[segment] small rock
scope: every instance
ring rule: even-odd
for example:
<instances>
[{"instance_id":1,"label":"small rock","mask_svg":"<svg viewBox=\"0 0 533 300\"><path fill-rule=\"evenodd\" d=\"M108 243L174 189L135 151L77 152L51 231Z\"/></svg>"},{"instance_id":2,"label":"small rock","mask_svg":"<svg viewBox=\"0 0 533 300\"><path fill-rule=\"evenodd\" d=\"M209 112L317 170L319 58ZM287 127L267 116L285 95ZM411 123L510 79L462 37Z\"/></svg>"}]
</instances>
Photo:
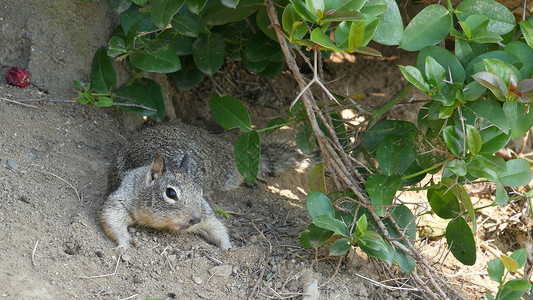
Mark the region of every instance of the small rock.
<instances>
[{"instance_id":1,"label":"small rock","mask_svg":"<svg viewBox=\"0 0 533 300\"><path fill-rule=\"evenodd\" d=\"M195 284L200 285L202 284L202 279L198 276L192 276L192 279Z\"/></svg>"},{"instance_id":2,"label":"small rock","mask_svg":"<svg viewBox=\"0 0 533 300\"><path fill-rule=\"evenodd\" d=\"M97 257L102 258L104 255L102 251L96 251L95 253Z\"/></svg>"},{"instance_id":3,"label":"small rock","mask_svg":"<svg viewBox=\"0 0 533 300\"><path fill-rule=\"evenodd\" d=\"M124 262L126 262L130 261L132 257L130 257L132 256L126 253L123 253L121 257Z\"/></svg>"},{"instance_id":4,"label":"small rock","mask_svg":"<svg viewBox=\"0 0 533 300\"><path fill-rule=\"evenodd\" d=\"M227 277L231 275L232 273L232 266L230 265L219 265L221 266L216 266L210 269L209 271L210 275L214 276Z\"/></svg>"},{"instance_id":5,"label":"small rock","mask_svg":"<svg viewBox=\"0 0 533 300\"><path fill-rule=\"evenodd\" d=\"M169 298L174 299L176 298L176 293L170 292L169 291L168 296Z\"/></svg>"},{"instance_id":6,"label":"small rock","mask_svg":"<svg viewBox=\"0 0 533 300\"><path fill-rule=\"evenodd\" d=\"M2 293L2 297L7 297L10 295L8 293L4 293L3 295Z\"/></svg>"},{"instance_id":7,"label":"small rock","mask_svg":"<svg viewBox=\"0 0 533 300\"><path fill-rule=\"evenodd\" d=\"M248 240L251 244L256 244L258 243L258 239L257 235L253 235L249 237Z\"/></svg>"},{"instance_id":8,"label":"small rock","mask_svg":"<svg viewBox=\"0 0 533 300\"><path fill-rule=\"evenodd\" d=\"M10 159L7 159L7 163L6 168L13 171L18 171L18 164L14 161Z\"/></svg>"},{"instance_id":9,"label":"small rock","mask_svg":"<svg viewBox=\"0 0 533 300\"><path fill-rule=\"evenodd\" d=\"M139 284L143 282L142 281L139 277L135 275L133 279L133 283L135 284Z\"/></svg>"},{"instance_id":10,"label":"small rock","mask_svg":"<svg viewBox=\"0 0 533 300\"><path fill-rule=\"evenodd\" d=\"M168 260L172 262L175 262L177 258L178 257L174 254L170 254L169 256L168 254Z\"/></svg>"},{"instance_id":11,"label":"small rock","mask_svg":"<svg viewBox=\"0 0 533 300\"><path fill-rule=\"evenodd\" d=\"M304 293L306 294L303 298L303 300L315 300L319 299L320 294L318 288L318 283L316 279L315 279L308 282L304 285Z\"/></svg>"},{"instance_id":12,"label":"small rock","mask_svg":"<svg viewBox=\"0 0 533 300\"><path fill-rule=\"evenodd\" d=\"M38 162L41 158L41 153L38 151L34 149L28 149L27 151L27 155L30 157L33 162Z\"/></svg>"}]
</instances>

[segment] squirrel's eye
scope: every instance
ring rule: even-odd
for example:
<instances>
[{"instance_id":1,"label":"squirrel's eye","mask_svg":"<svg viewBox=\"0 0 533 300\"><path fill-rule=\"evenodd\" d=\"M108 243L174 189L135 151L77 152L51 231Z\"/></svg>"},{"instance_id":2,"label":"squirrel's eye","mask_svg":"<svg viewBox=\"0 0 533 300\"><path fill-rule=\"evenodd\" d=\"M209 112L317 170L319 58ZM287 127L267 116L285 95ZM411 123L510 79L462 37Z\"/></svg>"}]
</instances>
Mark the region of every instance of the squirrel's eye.
<instances>
[{"instance_id":1,"label":"squirrel's eye","mask_svg":"<svg viewBox=\"0 0 533 300\"><path fill-rule=\"evenodd\" d=\"M177 198L177 194L175 190L174 189L169 187L169 188L166 189L166 196L172 199L176 199Z\"/></svg>"}]
</instances>

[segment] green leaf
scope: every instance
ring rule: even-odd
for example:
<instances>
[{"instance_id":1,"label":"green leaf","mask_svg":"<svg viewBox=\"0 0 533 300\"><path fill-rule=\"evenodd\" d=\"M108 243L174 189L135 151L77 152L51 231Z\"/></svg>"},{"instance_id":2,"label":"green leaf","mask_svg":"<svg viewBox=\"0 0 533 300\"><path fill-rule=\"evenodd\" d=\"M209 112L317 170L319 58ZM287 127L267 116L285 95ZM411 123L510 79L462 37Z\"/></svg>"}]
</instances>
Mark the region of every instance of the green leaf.
<instances>
[{"instance_id":1,"label":"green leaf","mask_svg":"<svg viewBox=\"0 0 533 300\"><path fill-rule=\"evenodd\" d=\"M305 0L308 9L314 17L318 16L318 11L324 12L325 11L324 6L324 1L322 0Z\"/></svg>"},{"instance_id":2,"label":"green leaf","mask_svg":"<svg viewBox=\"0 0 533 300\"><path fill-rule=\"evenodd\" d=\"M396 222L397 226L393 225L391 221L387 218L383 220L383 222L389 233L392 238L399 239L397 240L408 248L408 244L402 239L405 235L413 244L416 238L416 223L415 218L409 208L402 204L400 204L391 211L391 216ZM396 261L401 269L408 274L411 274L415 268L416 262L413 258L398 248L393 249L390 250L395 252L394 261ZM397 230L398 227L400 231Z\"/></svg>"},{"instance_id":3,"label":"green leaf","mask_svg":"<svg viewBox=\"0 0 533 300\"><path fill-rule=\"evenodd\" d=\"M496 181L497 179L497 173L492 170L481 163L481 162L476 156L476 159L470 161L467 165L468 172L471 177L476 178L484 178L490 181Z\"/></svg>"},{"instance_id":4,"label":"green leaf","mask_svg":"<svg viewBox=\"0 0 533 300\"><path fill-rule=\"evenodd\" d=\"M417 129L413 123L405 121L387 120L378 123L369 129L365 131L363 143L368 150L372 152L377 149L378 145L382 142L385 137L391 134L395 134L404 136L411 135L416 135Z\"/></svg>"},{"instance_id":5,"label":"green leaf","mask_svg":"<svg viewBox=\"0 0 533 300\"><path fill-rule=\"evenodd\" d=\"M471 110L479 116L484 118L491 123L496 126L505 133L509 133L509 123L500 103L498 101L491 99L482 99L467 103L464 107Z\"/></svg>"},{"instance_id":6,"label":"green leaf","mask_svg":"<svg viewBox=\"0 0 533 300\"><path fill-rule=\"evenodd\" d=\"M506 164L504 160L504 159L498 156L493 155L489 153L483 153L483 152L478 154L478 155L475 159L480 162L483 166L491 170L496 173L506 172L507 168Z\"/></svg>"},{"instance_id":7,"label":"green leaf","mask_svg":"<svg viewBox=\"0 0 533 300\"><path fill-rule=\"evenodd\" d=\"M503 5L495 1L485 0L465 0L458 5L455 12L460 21L465 21L467 17L473 14L479 14L486 15L490 20L486 30L502 35L503 35L513 30L515 23L514 15Z\"/></svg>"},{"instance_id":8,"label":"green leaf","mask_svg":"<svg viewBox=\"0 0 533 300\"><path fill-rule=\"evenodd\" d=\"M385 137L378 147L376 154L376 157L380 168L385 175L398 174L403 174L407 168L411 165L415 158L413 146L414 142L414 135L403 136L394 134L392 134Z\"/></svg>"},{"instance_id":9,"label":"green leaf","mask_svg":"<svg viewBox=\"0 0 533 300\"><path fill-rule=\"evenodd\" d=\"M187 0L187 5L190 11L194 14L198 14L202 11L206 4L207 4L208 0Z\"/></svg>"},{"instance_id":10,"label":"green leaf","mask_svg":"<svg viewBox=\"0 0 533 300\"><path fill-rule=\"evenodd\" d=\"M516 272L519 268L519 266L517 262L513 259L505 255L501 254L500 257L501 260L504 267L511 272Z\"/></svg>"},{"instance_id":11,"label":"green leaf","mask_svg":"<svg viewBox=\"0 0 533 300\"><path fill-rule=\"evenodd\" d=\"M378 17L380 21L373 36L373 40L381 44L386 45L398 45L402 39L403 31L403 23L398 6L395 0L385 0L387 8L383 14Z\"/></svg>"},{"instance_id":12,"label":"green leaf","mask_svg":"<svg viewBox=\"0 0 533 300\"><path fill-rule=\"evenodd\" d=\"M417 14L411 21L406 28L400 43L400 48L409 51L417 51L422 49L427 46L434 45L442 41L449 32L452 25L452 15L447 9L439 5L429 5Z\"/></svg>"},{"instance_id":13,"label":"green leaf","mask_svg":"<svg viewBox=\"0 0 533 300\"><path fill-rule=\"evenodd\" d=\"M466 127L466 141L471 154L475 156L478 154L482 146L482 142L480 134L478 130L473 126L467 124Z\"/></svg>"},{"instance_id":14,"label":"green leaf","mask_svg":"<svg viewBox=\"0 0 533 300\"><path fill-rule=\"evenodd\" d=\"M108 2L111 9L118 14L121 14L129 9L132 4L132 1L130 0L109 0Z\"/></svg>"},{"instance_id":15,"label":"green leaf","mask_svg":"<svg viewBox=\"0 0 533 300\"><path fill-rule=\"evenodd\" d=\"M261 31L255 33L249 43L247 43L244 51L247 59L251 62L257 62L267 60L271 58L281 51L280 45L271 39L270 39Z\"/></svg>"},{"instance_id":16,"label":"green leaf","mask_svg":"<svg viewBox=\"0 0 533 300\"><path fill-rule=\"evenodd\" d=\"M338 239L334 242L333 243L330 249L329 255L332 256L338 256L346 254L350 249L351 245L349 240L345 238L341 238L339 239Z\"/></svg>"},{"instance_id":17,"label":"green leaf","mask_svg":"<svg viewBox=\"0 0 533 300\"><path fill-rule=\"evenodd\" d=\"M469 101L475 101L479 99L485 94L486 90L486 88L475 81L471 81L473 82L468 83L463 90L463 94L464 100Z\"/></svg>"},{"instance_id":18,"label":"green leaf","mask_svg":"<svg viewBox=\"0 0 533 300\"><path fill-rule=\"evenodd\" d=\"M174 84L181 90L188 90L193 88L201 82L205 76L205 74L196 68L192 56L188 56L181 59L182 64L182 69L176 72L170 74L171 79Z\"/></svg>"},{"instance_id":19,"label":"green leaf","mask_svg":"<svg viewBox=\"0 0 533 300\"><path fill-rule=\"evenodd\" d=\"M93 58L90 79L90 86L95 92L100 93L104 93L109 94L112 90L116 88L117 84L117 80L115 71L113 67L110 59L107 55L105 48L101 46L95 53Z\"/></svg>"},{"instance_id":20,"label":"green leaf","mask_svg":"<svg viewBox=\"0 0 533 300\"><path fill-rule=\"evenodd\" d=\"M509 141L512 136L508 135L495 126L489 126L480 131L480 133L482 140L482 147L480 152L486 152L491 154L495 153L506 145Z\"/></svg>"},{"instance_id":21,"label":"green leaf","mask_svg":"<svg viewBox=\"0 0 533 300\"><path fill-rule=\"evenodd\" d=\"M472 231L467 223L463 217L459 216L448 223L446 230L446 237L447 243L454 257L462 263L466 265L474 265L476 260L476 246L474 237Z\"/></svg>"},{"instance_id":22,"label":"green leaf","mask_svg":"<svg viewBox=\"0 0 533 300\"><path fill-rule=\"evenodd\" d=\"M317 216L312 219L312 223L318 227L329 230L333 231L336 234L340 235L344 237L350 237L350 233L349 229L346 224L339 220L331 217L327 215L320 215L318 216Z\"/></svg>"},{"instance_id":23,"label":"green leaf","mask_svg":"<svg viewBox=\"0 0 533 300\"><path fill-rule=\"evenodd\" d=\"M399 65L400 70L403 76L412 84L419 89L425 93L428 93L430 88L424 77L420 71L416 67L412 66L403 66Z\"/></svg>"},{"instance_id":24,"label":"green leaf","mask_svg":"<svg viewBox=\"0 0 533 300\"><path fill-rule=\"evenodd\" d=\"M266 8L263 8L258 11L256 18L256 21L257 25L265 35L269 37L271 39L277 42L277 38L275 30L271 26L271 22L269 18L267 13Z\"/></svg>"},{"instance_id":25,"label":"green leaf","mask_svg":"<svg viewBox=\"0 0 533 300\"><path fill-rule=\"evenodd\" d=\"M126 46L124 41L121 37L117 36L113 36L109 41L108 43L109 47L107 52L108 56L110 56L114 58L123 54L127 53Z\"/></svg>"},{"instance_id":26,"label":"green leaf","mask_svg":"<svg viewBox=\"0 0 533 300\"><path fill-rule=\"evenodd\" d=\"M361 237L364 236L367 230L368 226L368 222L365 214L363 214L356 222L356 235L357 237Z\"/></svg>"},{"instance_id":27,"label":"green leaf","mask_svg":"<svg viewBox=\"0 0 533 300\"><path fill-rule=\"evenodd\" d=\"M314 135L313 131L309 122L303 122L295 126L294 131L295 129L295 142L300 150L304 153L310 155L313 153L316 144Z\"/></svg>"},{"instance_id":28,"label":"green leaf","mask_svg":"<svg viewBox=\"0 0 533 300\"><path fill-rule=\"evenodd\" d=\"M484 63L482 63L483 59L490 58L495 58L500 60L506 62L511 65L520 65L521 63L520 59L513 54L503 51L490 51L486 53L484 49L476 51L483 51L482 53L470 61L466 69L465 68L466 74L466 79L468 83L474 80L471 77L474 73L482 71L486 71ZM471 45L477 44L476 42Z\"/></svg>"},{"instance_id":29,"label":"green leaf","mask_svg":"<svg viewBox=\"0 0 533 300\"><path fill-rule=\"evenodd\" d=\"M246 109L239 100L231 96L227 96L221 97L216 93L211 99L210 104L210 108L213 115L218 124L227 130L235 128L239 128L241 132L245 132L252 131L252 129L250 117Z\"/></svg>"},{"instance_id":30,"label":"green leaf","mask_svg":"<svg viewBox=\"0 0 533 300\"><path fill-rule=\"evenodd\" d=\"M437 46L428 46L420 51L417 57L417 68L423 72L425 71L425 65L426 57L430 56L436 60L446 71L446 79L450 79L450 73L453 82L463 83L465 79L465 71L463 67L457 58L452 54L445 49Z\"/></svg>"},{"instance_id":31,"label":"green leaf","mask_svg":"<svg viewBox=\"0 0 533 300\"><path fill-rule=\"evenodd\" d=\"M113 100L109 97L101 96L102 97L97 97L96 102L93 104L97 107L109 107L114 105L114 104Z\"/></svg>"},{"instance_id":32,"label":"green leaf","mask_svg":"<svg viewBox=\"0 0 533 300\"><path fill-rule=\"evenodd\" d=\"M400 186L402 179L403 178L399 175L386 176L382 174L372 174L367 180L365 185L365 189L369 196L371 201L372 206L385 206L392 205L395 195ZM380 216L384 216L386 208L375 208L376 213Z\"/></svg>"},{"instance_id":33,"label":"green leaf","mask_svg":"<svg viewBox=\"0 0 533 300\"><path fill-rule=\"evenodd\" d=\"M466 165L464 160L459 160L455 159L446 164L446 168L448 169L458 176L465 176L467 173Z\"/></svg>"},{"instance_id":34,"label":"green leaf","mask_svg":"<svg viewBox=\"0 0 533 300\"><path fill-rule=\"evenodd\" d=\"M192 55L192 44L195 39L178 34L175 30L168 29L157 35L156 39L150 43L150 48L163 48L170 45L177 55L181 56L184 55Z\"/></svg>"},{"instance_id":35,"label":"green leaf","mask_svg":"<svg viewBox=\"0 0 533 300\"><path fill-rule=\"evenodd\" d=\"M505 271L505 269L501 260L501 259L497 258L487 262L488 269L487 267L487 270L488 274L491 279L496 282L500 284L502 283L503 276Z\"/></svg>"},{"instance_id":36,"label":"green leaf","mask_svg":"<svg viewBox=\"0 0 533 300\"><path fill-rule=\"evenodd\" d=\"M172 19L172 28L177 32L182 35L195 38L199 36L200 30L200 28L197 23L192 17L185 15L181 16L177 16Z\"/></svg>"},{"instance_id":37,"label":"green leaf","mask_svg":"<svg viewBox=\"0 0 533 300\"><path fill-rule=\"evenodd\" d=\"M317 249L328 242L333 233L332 231L320 228L313 224L310 224L307 228L308 232L303 232L300 240L302 247L307 248L312 248Z\"/></svg>"},{"instance_id":38,"label":"green leaf","mask_svg":"<svg viewBox=\"0 0 533 300\"><path fill-rule=\"evenodd\" d=\"M496 184L496 191L494 203L496 205L505 205L509 201L509 197L507 192L501 183L497 181Z\"/></svg>"},{"instance_id":39,"label":"green leaf","mask_svg":"<svg viewBox=\"0 0 533 300\"><path fill-rule=\"evenodd\" d=\"M509 281L505 283L504 287L513 291L522 291L522 293L531 288L531 283L529 283L529 281L522 279L512 279L514 280L509 280ZM509 298L504 298L507 299L511 299ZM517 300L519 298L518 296Z\"/></svg>"},{"instance_id":40,"label":"green leaf","mask_svg":"<svg viewBox=\"0 0 533 300\"><path fill-rule=\"evenodd\" d=\"M531 78L533 71L533 60L529 59L533 56L533 50L530 46L525 43L521 41L514 41L508 44L507 44L504 51L513 55L517 57L523 64L522 68L519 69L522 78Z\"/></svg>"},{"instance_id":41,"label":"green leaf","mask_svg":"<svg viewBox=\"0 0 533 300\"><path fill-rule=\"evenodd\" d=\"M235 144L235 161L238 169L241 174L249 183L253 183L257 176L259 168L260 152L260 140L257 131L253 130L241 135Z\"/></svg>"},{"instance_id":42,"label":"green leaf","mask_svg":"<svg viewBox=\"0 0 533 300\"><path fill-rule=\"evenodd\" d=\"M473 57L473 52L471 47L469 43L461 39L457 38L455 40L455 55L457 58L461 63L463 67L466 67L470 61Z\"/></svg>"},{"instance_id":43,"label":"green leaf","mask_svg":"<svg viewBox=\"0 0 533 300\"><path fill-rule=\"evenodd\" d=\"M310 40L315 43L316 43L325 49L334 51L338 52L342 52L342 49L337 46L320 28L315 28L311 33L311 35Z\"/></svg>"},{"instance_id":44,"label":"green leaf","mask_svg":"<svg viewBox=\"0 0 533 300\"><path fill-rule=\"evenodd\" d=\"M507 171L498 174L498 178L501 183L508 186L513 187L517 187L527 185L532 180L532 175L530 167L528 162L524 159L514 159L506 162L507 167Z\"/></svg>"},{"instance_id":45,"label":"green leaf","mask_svg":"<svg viewBox=\"0 0 533 300\"><path fill-rule=\"evenodd\" d=\"M308 195L306 199L306 204L309 214L313 218L322 215L327 215L334 219L335 216L335 210L333 205L330 199L324 194L320 192L316 191L311 191Z\"/></svg>"},{"instance_id":46,"label":"green leaf","mask_svg":"<svg viewBox=\"0 0 533 300\"><path fill-rule=\"evenodd\" d=\"M427 193L427 197L431 207L434 212L440 217L444 219L450 219L455 217L461 213L461 208L459 204L458 200L454 193L450 189L450 185L448 185L443 182L441 182L437 187L432 189L428 189Z\"/></svg>"},{"instance_id":47,"label":"green leaf","mask_svg":"<svg viewBox=\"0 0 533 300\"><path fill-rule=\"evenodd\" d=\"M514 259L518 264L518 268L522 268L525 264L527 260L527 255L525 247L520 249L516 250L510 255L510 258Z\"/></svg>"},{"instance_id":48,"label":"green leaf","mask_svg":"<svg viewBox=\"0 0 533 300\"><path fill-rule=\"evenodd\" d=\"M225 7L232 8L236 8L239 3L239 0L221 0L221 4L225 6Z\"/></svg>"},{"instance_id":49,"label":"green leaf","mask_svg":"<svg viewBox=\"0 0 533 300\"><path fill-rule=\"evenodd\" d=\"M530 23L524 20L523 20L519 22L519 25L527 44L532 48L533 48L533 25Z\"/></svg>"},{"instance_id":50,"label":"green leaf","mask_svg":"<svg viewBox=\"0 0 533 300\"><path fill-rule=\"evenodd\" d=\"M454 125L449 126L445 127L442 134L446 145L451 152L458 157L462 157L466 151L464 148L464 134L461 129Z\"/></svg>"},{"instance_id":51,"label":"green leaf","mask_svg":"<svg viewBox=\"0 0 533 300\"><path fill-rule=\"evenodd\" d=\"M167 46L154 51L139 51L135 52L130 55L130 61L133 66L142 70L151 72L164 73L170 73L175 72L181 69L181 64L178 56L171 46Z\"/></svg>"},{"instance_id":52,"label":"green leaf","mask_svg":"<svg viewBox=\"0 0 533 300\"><path fill-rule=\"evenodd\" d=\"M440 93L446 84L444 83L446 72L445 70L435 59L430 56L426 56L425 73L428 79L429 84L437 88Z\"/></svg>"},{"instance_id":53,"label":"green leaf","mask_svg":"<svg viewBox=\"0 0 533 300\"><path fill-rule=\"evenodd\" d=\"M310 12L306 4L303 0L290 0L293 5L293 7L297 14L306 21L311 23L315 23L317 18L316 13L318 12Z\"/></svg>"},{"instance_id":54,"label":"green leaf","mask_svg":"<svg viewBox=\"0 0 533 300\"><path fill-rule=\"evenodd\" d=\"M180 9L183 5L185 1L183 0L151 0L151 17L154 24L161 29L166 27L170 22L174 16Z\"/></svg>"},{"instance_id":55,"label":"green leaf","mask_svg":"<svg viewBox=\"0 0 533 300\"><path fill-rule=\"evenodd\" d=\"M143 116L149 117L157 122L162 122L165 115L165 107L161 87L155 81L145 78L140 79L137 79L127 85L123 86L112 95L112 99L116 105L116 103L131 103L141 105L149 108L155 110L155 111L143 109L143 108L128 106L120 106L121 109L131 111Z\"/></svg>"},{"instance_id":56,"label":"green leaf","mask_svg":"<svg viewBox=\"0 0 533 300\"><path fill-rule=\"evenodd\" d=\"M525 103L515 102L507 102L503 104L503 110L509 122L510 127L511 131L511 140L522 136L532 128L533 124L533 112L529 111L526 113Z\"/></svg>"},{"instance_id":57,"label":"green leaf","mask_svg":"<svg viewBox=\"0 0 533 300\"><path fill-rule=\"evenodd\" d=\"M203 72L208 75L213 75L219 70L222 65L224 61L225 51L226 46L223 37L215 33L211 33L206 35L204 34L199 37L193 44L193 57L196 64L197 68Z\"/></svg>"},{"instance_id":58,"label":"green leaf","mask_svg":"<svg viewBox=\"0 0 533 300\"><path fill-rule=\"evenodd\" d=\"M259 9L265 6L265 2L260 0L249 0L245 1L240 1L235 9L229 8L225 6L219 1L214 1L202 12L202 17L206 25L210 26L223 25L229 23L233 23L242 20L246 18Z\"/></svg>"},{"instance_id":59,"label":"green leaf","mask_svg":"<svg viewBox=\"0 0 533 300\"><path fill-rule=\"evenodd\" d=\"M314 191L318 191L323 193L327 193L325 179L324 166L323 162L315 167L314 167L309 176L309 190Z\"/></svg>"},{"instance_id":60,"label":"green leaf","mask_svg":"<svg viewBox=\"0 0 533 300\"><path fill-rule=\"evenodd\" d=\"M510 82L510 76L513 76L515 81L517 82L521 81L520 73L515 72L516 68L510 64L501 60L494 58L484 58L483 61L486 70L494 74L500 78L505 82L507 88L507 92Z\"/></svg>"}]
</instances>

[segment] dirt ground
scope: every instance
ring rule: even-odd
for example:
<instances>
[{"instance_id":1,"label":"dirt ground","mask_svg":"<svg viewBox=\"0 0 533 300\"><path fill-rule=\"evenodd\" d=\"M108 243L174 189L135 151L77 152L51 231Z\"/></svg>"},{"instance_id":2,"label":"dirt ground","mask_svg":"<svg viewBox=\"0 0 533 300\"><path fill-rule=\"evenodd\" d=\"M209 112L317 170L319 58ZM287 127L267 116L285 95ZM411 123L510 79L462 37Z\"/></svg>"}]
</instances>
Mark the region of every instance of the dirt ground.
<instances>
[{"instance_id":1,"label":"dirt ground","mask_svg":"<svg viewBox=\"0 0 533 300\"><path fill-rule=\"evenodd\" d=\"M224 221L229 230L234 247L226 253L192 235L174 235L143 228L129 228L138 244L122 256L103 232L98 222L98 212L106 196L108 170L116 152L132 134L122 113L114 109L98 109L73 103L27 102L23 105L10 102L31 99L64 100L76 95L70 80L88 80L92 53L104 43L113 24L113 17L106 8L107 2L55 1L39 11L36 1L29 1L27 6L17 11L15 1L6 1L0 14L0 40L6 44L6 51L0 55L0 69L3 73L12 65L28 68L32 75L32 85L22 89L0 83L0 297L8 299L246 299L301 299L305 285L317 281L321 299L417 299L424 298L408 287L386 289L371 280L390 286L405 281L405 275L394 268L390 269L354 250L343 262L337 274L333 276L339 260L326 257L327 249L316 252L300 248L299 237L310 221L305 205L307 175L292 171L274 178L266 178L252 187L244 186L231 193L222 194L212 203L230 213L230 219ZM217 88L242 100L251 112L254 123L261 125L283 112L299 91L288 73L273 79L254 79L237 64L227 64L214 78L218 88L208 79L194 90L185 92L167 91L175 106L174 115L186 122L214 128L208 109L208 100ZM332 89L345 94L363 93L368 96L361 103L367 108L379 106L401 89L406 83L395 65L415 63L415 55L390 48L382 48L383 59L363 56L335 57L325 62L325 73ZM479 299L487 288L494 290L496 286L485 275L486 261L523 246L525 232L519 218L502 227L500 221L522 211L518 202L502 211L490 211L480 216L487 227L481 227L477 237L482 244L476 266L465 268L449 257L440 269L468 298ZM70 20L94 14L94 19L72 23L86 36L72 35L62 24L53 10L58 7L71 12ZM420 244L433 259L446 249L445 239L421 239ZM417 116L413 104L403 104L386 117L413 120ZM414 91L407 100L422 100L424 95ZM423 198L424 193L408 195L408 199Z\"/></svg>"}]
</instances>

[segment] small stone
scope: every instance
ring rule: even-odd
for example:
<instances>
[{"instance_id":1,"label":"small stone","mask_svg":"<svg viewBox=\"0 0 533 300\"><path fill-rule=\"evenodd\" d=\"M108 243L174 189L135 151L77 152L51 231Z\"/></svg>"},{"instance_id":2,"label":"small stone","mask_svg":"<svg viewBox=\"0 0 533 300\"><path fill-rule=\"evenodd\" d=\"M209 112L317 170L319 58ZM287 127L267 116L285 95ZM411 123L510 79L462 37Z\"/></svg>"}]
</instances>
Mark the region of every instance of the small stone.
<instances>
[{"instance_id":1,"label":"small stone","mask_svg":"<svg viewBox=\"0 0 533 300\"><path fill-rule=\"evenodd\" d=\"M127 253L123 253L121 257L124 262L126 262L130 261L132 257L128 254Z\"/></svg>"},{"instance_id":2,"label":"small stone","mask_svg":"<svg viewBox=\"0 0 533 300\"><path fill-rule=\"evenodd\" d=\"M172 262L175 262L177 258L178 257L174 254L170 254L169 256L168 254L168 260Z\"/></svg>"},{"instance_id":3,"label":"small stone","mask_svg":"<svg viewBox=\"0 0 533 300\"><path fill-rule=\"evenodd\" d=\"M248 240L251 244L256 244L258 243L258 239L257 235L253 235L249 237Z\"/></svg>"},{"instance_id":4,"label":"small stone","mask_svg":"<svg viewBox=\"0 0 533 300\"><path fill-rule=\"evenodd\" d=\"M139 284L143 282L142 281L139 277L135 275L133 279L133 283L135 284Z\"/></svg>"},{"instance_id":5,"label":"small stone","mask_svg":"<svg viewBox=\"0 0 533 300\"><path fill-rule=\"evenodd\" d=\"M102 258L104 255L102 251L96 251L95 253L97 257Z\"/></svg>"},{"instance_id":6,"label":"small stone","mask_svg":"<svg viewBox=\"0 0 533 300\"><path fill-rule=\"evenodd\" d=\"M10 295L8 293L4 293L3 292L2 297L7 297Z\"/></svg>"},{"instance_id":7,"label":"small stone","mask_svg":"<svg viewBox=\"0 0 533 300\"><path fill-rule=\"evenodd\" d=\"M18 171L18 164L14 161L10 159L7 159L7 164L6 168L13 171Z\"/></svg>"},{"instance_id":8,"label":"small stone","mask_svg":"<svg viewBox=\"0 0 533 300\"><path fill-rule=\"evenodd\" d=\"M41 153L38 151L34 149L28 149L27 151L27 155L30 157L33 162L38 162L41 158Z\"/></svg>"},{"instance_id":9,"label":"small stone","mask_svg":"<svg viewBox=\"0 0 533 300\"><path fill-rule=\"evenodd\" d=\"M304 293L306 294L303 298L303 300L316 300L320 298L320 294L318 288L318 281L315 279L313 279L305 284L304 287Z\"/></svg>"},{"instance_id":10,"label":"small stone","mask_svg":"<svg viewBox=\"0 0 533 300\"><path fill-rule=\"evenodd\" d=\"M230 265L219 265L221 266L216 266L210 269L209 271L210 275L214 276L227 277L231 275L232 273L232 266Z\"/></svg>"},{"instance_id":11,"label":"small stone","mask_svg":"<svg viewBox=\"0 0 533 300\"><path fill-rule=\"evenodd\" d=\"M192 276L192 279L195 284L200 285L202 284L202 279L198 276Z\"/></svg>"}]
</instances>

